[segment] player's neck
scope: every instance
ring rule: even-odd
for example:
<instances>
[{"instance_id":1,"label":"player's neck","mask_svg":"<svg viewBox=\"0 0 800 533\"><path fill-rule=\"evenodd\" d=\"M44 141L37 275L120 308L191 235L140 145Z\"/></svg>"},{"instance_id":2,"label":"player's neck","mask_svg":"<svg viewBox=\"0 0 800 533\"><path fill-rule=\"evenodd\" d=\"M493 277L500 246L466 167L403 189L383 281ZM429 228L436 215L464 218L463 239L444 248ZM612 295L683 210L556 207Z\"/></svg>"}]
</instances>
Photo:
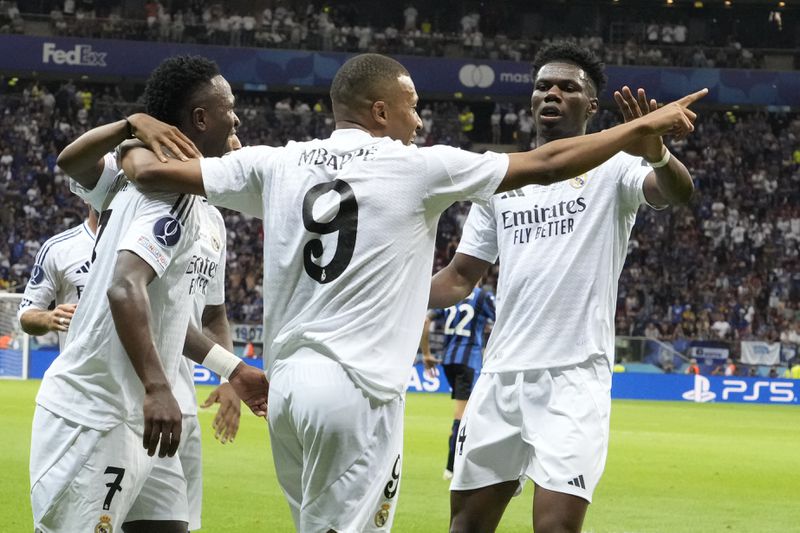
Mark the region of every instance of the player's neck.
<instances>
[{"instance_id":1,"label":"player's neck","mask_svg":"<svg viewBox=\"0 0 800 533\"><path fill-rule=\"evenodd\" d=\"M539 147L551 141L585 135L585 127L584 129L572 132L573 133L542 131L537 131L536 138L536 146Z\"/></svg>"},{"instance_id":2,"label":"player's neck","mask_svg":"<svg viewBox=\"0 0 800 533\"><path fill-rule=\"evenodd\" d=\"M378 136L364 125L354 120L340 120L335 122L335 130L346 129L358 129L366 132L373 136Z\"/></svg>"}]
</instances>

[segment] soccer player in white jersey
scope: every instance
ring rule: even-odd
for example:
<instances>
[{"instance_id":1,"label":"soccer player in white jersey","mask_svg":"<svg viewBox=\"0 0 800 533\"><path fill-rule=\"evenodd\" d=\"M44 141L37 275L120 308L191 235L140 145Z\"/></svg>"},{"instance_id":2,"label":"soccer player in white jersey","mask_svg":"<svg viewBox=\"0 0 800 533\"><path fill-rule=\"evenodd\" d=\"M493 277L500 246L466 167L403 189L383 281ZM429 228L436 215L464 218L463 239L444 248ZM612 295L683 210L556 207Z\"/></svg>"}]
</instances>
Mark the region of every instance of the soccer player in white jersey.
<instances>
[{"instance_id":1,"label":"soccer player in white jersey","mask_svg":"<svg viewBox=\"0 0 800 533\"><path fill-rule=\"evenodd\" d=\"M645 136L606 162L567 181L545 186L527 185L494 197L485 205L473 205L464 228L459 248L452 262L432 278L430 307L448 306L464 297L488 268L500 257L496 322L486 350L484 366L460 425L451 495L451 531L494 531L508 503L528 478L535 482L533 522L535 532L580 532L587 508L604 468L608 444L611 372L614 356L614 318L618 279L625 260L628 239L639 207L644 203L657 208L687 201L694 190L691 178L684 165L668 152L660 136ZM598 96L606 81L601 62L589 52L572 45L559 45L542 49L533 63L536 70L531 106L536 125L537 151L563 139L584 137L587 123L598 109ZM628 121L658 109L640 90L639 103L627 88L615 95Z\"/></svg>"},{"instance_id":2,"label":"soccer player in white jersey","mask_svg":"<svg viewBox=\"0 0 800 533\"><path fill-rule=\"evenodd\" d=\"M193 309L189 323L196 328L205 330L207 336L228 350L233 351L224 298L226 254L226 231L224 221L219 211L205 200L201 199L199 254L192 258L187 273L193 276L190 286ZM202 468L201 435L197 414L198 409L194 384L194 362L184 357L179 367L179 376L172 390L182 412L182 434L178 454L186 483L189 514L188 530L195 531L201 529L202 499ZM59 163L67 174L81 175L87 180L98 180L103 173L117 174L116 157L105 157L94 161L97 152L122 141L118 128L105 126L88 132L74 141L60 154ZM240 401L229 383L223 383L212 392L204 403L203 408L219 403L220 407L214 420L215 437L223 443L234 439L238 430L240 415ZM156 490L149 490L162 482L169 482L170 471L158 461L139 496L139 504L129 514L129 518L138 518L135 513L142 509L140 516L147 517L165 503ZM178 135L192 157L196 148L189 137L185 137L180 131L172 132L173 127L148 115L137 114L128 119L135 121L136 137L143 141L153 139L157 132ZM170 98L160 91L173 92L177 86L172 83L164 83L150 87L145 96L149 112L162 117L169 112L162 104ZM228 151L242 147L234 134L229 139Z\"/></svg>"},{"instance_id":3,"label":"soccer player in white jersey","mask_svg":"<svg viewBox=\"0 0 800 533\"><path fill-rule=\"evenodd\" d=\"M674 130L686 135L695 115L684 106L702 92L631 123L586 138L563 141L526 154L476 154L445 146L418 148L412 144L421 122L416 110L418 96L407 70L397 61L374 53L352 57L338 71L330 87L336 129L329 139L289 144L284 148L246 147L224 157L126 167L127 175L144 187L208 195L209 202L251 214L264 214L264 294L271 303L265 306L265 363L270 381L270 433L276 472L299 532L390 530L400 485L404 393L420 336L430 282L423 274L431 270L438 216L456 200L488 201L495 192L516 189L531 182L549 183L573 177L593 168L640 137Z\"/></svg>"},{"instance_id":4,"label":"soccer player in white jersey","mask_svg":"<svg viewBox=\"0 0 800 533\"><path fill-rule=\"evenodd\" d=\"M18 316L22 329L30 335L43 335L51 331L57 332L60 348L63 349L67 331L76 307L87 281L97 226L97 215L90 207L86 220L79 225L56 235L45 241L37 254L18 312Z\"/></svg>"},{"instance_id":5,"label":"soccer player in white jersey","mask_svg":"<svg viewBox=\"0 0 800 533\"><path fill-rule=\"evenodd\" d=\"M117 528L126 532L186 532L189 518L185 479L176 452L181 440L182 416L172 391L181 363L181 351L229 378L231 385L256 414L266 414L266 382L263 372L248 366L189 326L191 285L199 279L186 273L198 253L197 239L202 238L199 218L204 210L195 196L166 193L142 194L121 174L111 178L111 172L104 172L95 184L89 176L79 176L82 195L94 208L102 211L91 276L85 290L83 304L77 308L65 349L46 373L39 392L33 426L31 452L31 498L36 529L43 532L75 532L91 526L97 530ZM232 109L233 95L214 64L202 58L172 58L155 70L148 85L169 83L179 123L189 122L205 133L194 139L203 154L219 155L227 151L228 139L238 121ZM162 472L151 492L143 491L153 480L155 461ZM147 506L153 497L160 499L158 509Z\"/></svg>"}]
</instances>

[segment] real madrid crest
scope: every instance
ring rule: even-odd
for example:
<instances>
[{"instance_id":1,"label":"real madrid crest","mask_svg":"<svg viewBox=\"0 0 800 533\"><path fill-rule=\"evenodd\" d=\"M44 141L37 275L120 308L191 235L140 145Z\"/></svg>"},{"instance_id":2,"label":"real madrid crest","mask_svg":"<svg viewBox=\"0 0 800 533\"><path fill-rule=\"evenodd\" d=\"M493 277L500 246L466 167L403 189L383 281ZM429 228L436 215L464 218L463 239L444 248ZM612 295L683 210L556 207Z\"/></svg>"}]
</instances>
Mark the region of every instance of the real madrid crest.
<instances>
[{"instance_id":1,"label":"real madrid crest","mask_svg":"<svg viewBox=\"0 0 800 533\"><path fill-rule=\"evenodd\" d=\"M376 513L375 517L374 522L377 527L381 527L385 525L388 520L389 516L389 511L391 506L388 502L381 505L381 509Z\"/></svg>"},{"instance_id":2,"label":"real madrid crest","mask_svg":"<svg viewBox=\"0 0 800 533\"><path fill-rule=\"evenodd\" d=\"M99 521L96 525L94 529L94 533L113 533L113 528L111 522L111 517L107 515L101 515Z\"/></svg>"},{"instance_id":3,"label":"real madrid crest","mask_svg":"<svg viewBox=\"0 0 800 533\"><path fill-rule=\"evenodd\" d=\"M218 252L220 250L221 244L220 240L218 239L216 235L212 235L211 238L213 249Z\"/></svg>"},{"instance_id":4,"label":"real madrid crest","mask_svg":"<svg viewBox=\"0 0 800 533\"><path fill-rule=\"evenodd\" d=\"M587 174L583 174L583 175L573 178L569 182L570 186L576 189L583 188L586 183L588 176Z\"/></svg>"}]
</instances>

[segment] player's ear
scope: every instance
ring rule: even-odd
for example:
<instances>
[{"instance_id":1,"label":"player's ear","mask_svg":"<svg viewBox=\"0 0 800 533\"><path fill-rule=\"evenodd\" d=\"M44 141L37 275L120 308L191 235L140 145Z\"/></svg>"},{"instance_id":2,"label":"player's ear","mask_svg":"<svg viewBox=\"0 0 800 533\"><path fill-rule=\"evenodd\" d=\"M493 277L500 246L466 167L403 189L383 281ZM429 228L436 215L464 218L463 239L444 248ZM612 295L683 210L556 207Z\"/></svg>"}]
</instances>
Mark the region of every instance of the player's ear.
<instances>
[{"instance_id":1,"label":"player's ear","mask_svg":"<svg viewBox=\"0 0 800 533\"><path fill-rule=\"evenodd\" d=\"M207 130L208 126L207 121L207 114L205 109L201 107L197 107L192 110L191 114L191 118L192 126L198 130L203 132Z\"/></svg>"},{"instance_id":2,"label":"player's ear","mask_svg":"<svg viewBox=\"0 0 800 533\"><path fill-rule=\"evenodd\" d=\"M590 97L589 100L589 104L587 107L587 111L586 118L589 119L596 114L599 109L599 103L597 97Z\"/></svg>"},{"instance_id":3,"label":"player's ear","mask_svg":"<svg viewBox=\"0 0 800 533\"><path fill-rule=\"evenodd\" d=\"M383 126L387 124L388 111L388 107L385 101L379 100L373 103L371 109L371 114L374 121Z\"/></svg>"}]
</instances>

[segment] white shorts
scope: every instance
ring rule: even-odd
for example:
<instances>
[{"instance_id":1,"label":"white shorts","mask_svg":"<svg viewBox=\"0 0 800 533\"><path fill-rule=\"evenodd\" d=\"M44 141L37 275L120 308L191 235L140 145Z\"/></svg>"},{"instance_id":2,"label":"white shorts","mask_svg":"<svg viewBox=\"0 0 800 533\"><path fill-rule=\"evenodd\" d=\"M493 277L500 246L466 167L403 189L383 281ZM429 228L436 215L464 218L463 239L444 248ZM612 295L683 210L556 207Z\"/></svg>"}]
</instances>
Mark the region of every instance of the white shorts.
<instances>
[{"instance_id":1,"label":"white shorts","mask_svg":"<svg viewBox=\"0 0 800 533\"><path fill-rule=\"evenodd\" d=\"M156 458L151 471L129 512L126 521L187 521L189 532L200 529L200 518L202 499L202 470L200 450L201 443L199 427L196 416L183 416L181 439L177 453L174 457Z\"/></svg>"},{"instance_id":2,"label":"white shorts","mask_svg":"<svg viewBox=\"0 0 800 533\"><path fill-rule=\"evenodd\" d=\"M404 400L401 396L387 403L380 403L368 397L356 386L339 363L309 350L302 350L288 359L277 361L271 374L269 397L269 425L273 455L277 476L291 509L296 529L304 533L325 532L332 529L340 533L368 531L390 531L398 499L402 458Z\"/></svg>"},{"instance_id":3,"label":"white shorts","mask_svg":"<svg viewBox=\"0 0 800 533\"><path fill-rule=\"evenodd\" d=\"M611 374L605 359L597 358L583 364L570 367L520 372L482 373L476 383L459 428L451 490L469 490L518 479L521 488L527 477L547 490L575 495L590 502L604 469L607 453L609 428Z\"/></svg>"},{"instance_id":4,"label":"white shorts","mask_svg":"<svg viewBox=\"0 0 800 533\"><path fill-rule=\"evenodd\" d=\"M35 531L43 533L90 531L119 531L151 470L155 459L148 456L142 446L142 438L124 423L106 431L100 431L76 424L58 416L42 407L37 405L33 420L30 463L31 497Z\"/></svg>"}]
</instances>

